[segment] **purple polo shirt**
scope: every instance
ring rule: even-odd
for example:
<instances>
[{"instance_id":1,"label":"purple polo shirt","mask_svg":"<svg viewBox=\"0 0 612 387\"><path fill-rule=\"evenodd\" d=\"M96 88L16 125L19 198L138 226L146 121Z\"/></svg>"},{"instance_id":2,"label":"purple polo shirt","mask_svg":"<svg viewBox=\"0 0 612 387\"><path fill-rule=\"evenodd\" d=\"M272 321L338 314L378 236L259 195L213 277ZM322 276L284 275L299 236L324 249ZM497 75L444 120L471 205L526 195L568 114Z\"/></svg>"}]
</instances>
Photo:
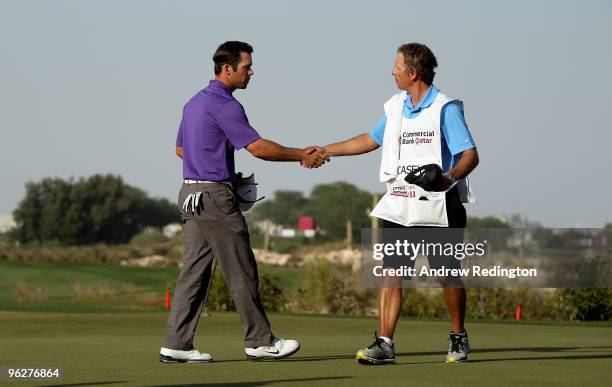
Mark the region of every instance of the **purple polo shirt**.
<instances>
[{"instance_id":1,"label":"purple polo shirt","mask_svg":"<svg viewBox=\"0 0 612 387\"><path fill-rule=\"evenodd\" d=\"M188 179L219 181L233 181L235 177L235 170L234 151L240 149L262 137L255 130L249 123L244 108L233 96L229 88L220 81L211 80L208 86L199 92L184 106L182 118L177 135L176 146L183 148L183 178Z\"/></svg>"}]
</instances>

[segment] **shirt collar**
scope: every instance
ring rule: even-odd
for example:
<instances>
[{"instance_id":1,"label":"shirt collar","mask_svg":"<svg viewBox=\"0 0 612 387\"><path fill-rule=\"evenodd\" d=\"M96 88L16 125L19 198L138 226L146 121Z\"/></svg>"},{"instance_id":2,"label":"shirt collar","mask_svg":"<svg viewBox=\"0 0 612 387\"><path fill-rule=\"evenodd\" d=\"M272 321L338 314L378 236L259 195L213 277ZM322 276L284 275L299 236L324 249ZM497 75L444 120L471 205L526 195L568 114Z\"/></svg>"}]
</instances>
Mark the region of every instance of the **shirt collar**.
<instances>
[{"instance_id":1,"label":"shirt collar","mask_svg":"<svg viewBox=\"0 0 612 387\"><path fill-rule=\"evenodd\" d=\"M408 93L405 104L407 109L411 112L415 112L428 107L434 102L438 94L438 90L436 86L431 84L428 91L422 100L413 109L410 95Z\"/></svg>"},{"instance_id":2,"label":"shirt collar","mask_svg":"<svg viewBox=\"0 0 612 387\"><path fill-rule=\"evenodd\" d=\"M224 92L228 95L230 95L232 94L228 86L223 83L223 82L216 80L210 80L208 87L222 90Z\"/></svg>"}]
</instances>

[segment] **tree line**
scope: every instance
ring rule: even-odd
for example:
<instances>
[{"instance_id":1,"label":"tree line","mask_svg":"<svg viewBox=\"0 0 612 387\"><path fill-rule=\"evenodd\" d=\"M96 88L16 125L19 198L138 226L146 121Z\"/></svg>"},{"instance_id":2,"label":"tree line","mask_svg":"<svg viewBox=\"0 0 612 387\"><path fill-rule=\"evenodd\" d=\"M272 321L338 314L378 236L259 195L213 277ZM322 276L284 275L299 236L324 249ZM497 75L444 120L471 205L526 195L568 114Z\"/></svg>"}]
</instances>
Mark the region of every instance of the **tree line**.
<instances>
[{"instance_id":1,"label":"tree line","mask_svg":"<svg viewBox=\"0 0 612 387\"><path fill-rule=\"evenodd\" d=\"M331 240L341 240L346 238L346 222L351 221L353 238L359 241L361 229L371 227L371 221L368 214L372 206L372 193L359 189L355 185L345 182L336 182L328 184L315 185L309 197L305 197L302 191L281 190L274 193L274 198L266 201L254 208L248 216L253 220L269 220L273 223L292 228L296 227L298 220L300 216L313 216L320 227Z\"/></svg>"},{"instance_id":2,"label":"tree line","mask_svg":"<svg viewBox=\"0 0 612 387\"><path fill-rule=\"evenodd\" d=\"M26 193L13 214L17 227L12 231L12 239L25 243L58 243L67 245L102 243L114 244L127 242L146 227L161 227L169 223L181 222L177 206L166 199L150 198L143 190L126 184L119 176L98 174L88 178L72 179L47 178L26 184ZM374 194L360 189L351 183L339 182L316 185L307 198L302 191L280 190L275 192L273 197L256 206L247 214L251 220L266 220L290 228L296 227L299 216L313 216L328 239L341 241L347 237L347 221L351 224L353 240L360 240L361 229L371 227L370 212L374 203ZM497 232L492 235L481 235L481 239L499 238L495 246L503 246L512 232L509 225L495 217L469 218L468 225L471 233L486 232L490 229L506 228L506 232ZM555 236L548 235L545 230L539 230L532 236L545 247L552 247ZM612 241L612 223L606 226L608 239ZM381 198L382 192L375 197Z\"/></svg>"},{"instance_id":3,"label":"tree line","mask_svg":"<svg viewBox=\"0 0 612 387\"><path fill-rule=\"evenodd\" d=\"M87 178L65 180L57 178L45 178L40 181L27 183L25 196L13 213L16 227L13 231L13 238L23 243L44 243L51 242L70 245L77 244L89 244L102 242L111 244L124 243L148 226L160 227L173 222L179 222L180 218L177 206L165 199L151 198L142 190L124 183L120 176L98 174Z\"/></svg>"}]
</instances>

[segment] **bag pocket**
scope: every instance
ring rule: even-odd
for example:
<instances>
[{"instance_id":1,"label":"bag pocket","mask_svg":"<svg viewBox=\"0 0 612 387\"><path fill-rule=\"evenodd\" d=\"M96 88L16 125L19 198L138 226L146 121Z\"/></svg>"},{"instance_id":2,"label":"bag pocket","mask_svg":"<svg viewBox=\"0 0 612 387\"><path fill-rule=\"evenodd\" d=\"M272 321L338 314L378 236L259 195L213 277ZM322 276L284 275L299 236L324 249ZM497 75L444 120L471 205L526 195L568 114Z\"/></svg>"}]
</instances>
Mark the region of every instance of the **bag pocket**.
<instances>
[{"instance_id":1,"label":"bag pocket","mask_svg":"<svg viewBox=\"0 0 612 387\"><path fill-rule=\"evenodd\" d=\"M417 226L439 226L448 227L448 221L446 209L445 200L407 200L408 204L409 224Z\"/></svg>"}]
</instances>

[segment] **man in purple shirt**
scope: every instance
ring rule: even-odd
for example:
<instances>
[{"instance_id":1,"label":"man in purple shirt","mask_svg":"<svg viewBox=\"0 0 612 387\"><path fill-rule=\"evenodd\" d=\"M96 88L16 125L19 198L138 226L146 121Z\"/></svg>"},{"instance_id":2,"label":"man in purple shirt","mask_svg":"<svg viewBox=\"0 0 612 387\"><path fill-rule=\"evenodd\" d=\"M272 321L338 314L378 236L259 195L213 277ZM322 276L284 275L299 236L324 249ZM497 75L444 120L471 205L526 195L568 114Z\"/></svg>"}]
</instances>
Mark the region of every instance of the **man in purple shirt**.
<instances>
[{"instance_id":1,"label":"man in purple shirt","mask_svg":"<svg viewBox=\"0 0 612 387\"><path fill-rule=\"evenodd\" d=\"M286 340L274 336L259 296L257 266L250 244L247 224L239 208L239 199L234 188L236 178L234 151L245 148L256 157L272 161L297 161L307 168L319 168L328 158L319 148L314 146L301 149L285 147L272 141L263 139L249 123L243 107L231 94L237 89L245 89L252 75L252 47L247 43L231 41L220 45L213 57L215 77L206 88L197 93L185 106L176 141L176 154L183 159L183 171L184 183L179 194L184 234L184 246L183 267L175 288L171 311L168 320L166 337L160 352L160 361L168 363L181 362L211 362L213 356L198 351L193 346L194 335L201 312L203 300L212 276L212 262L215 257L220 264L245 330L245 353L248 360L285 359L299 350L299 343L294 340Z\"/></svg>"}]
</instances>

